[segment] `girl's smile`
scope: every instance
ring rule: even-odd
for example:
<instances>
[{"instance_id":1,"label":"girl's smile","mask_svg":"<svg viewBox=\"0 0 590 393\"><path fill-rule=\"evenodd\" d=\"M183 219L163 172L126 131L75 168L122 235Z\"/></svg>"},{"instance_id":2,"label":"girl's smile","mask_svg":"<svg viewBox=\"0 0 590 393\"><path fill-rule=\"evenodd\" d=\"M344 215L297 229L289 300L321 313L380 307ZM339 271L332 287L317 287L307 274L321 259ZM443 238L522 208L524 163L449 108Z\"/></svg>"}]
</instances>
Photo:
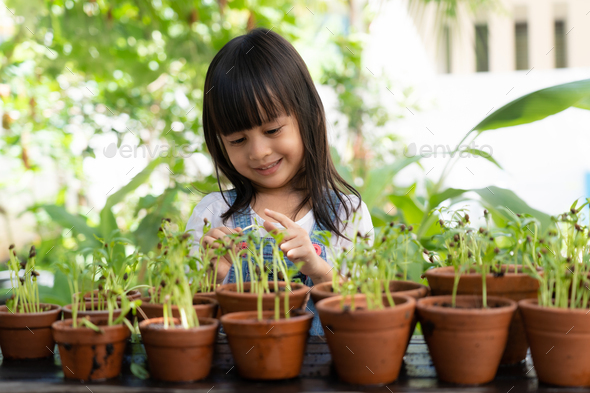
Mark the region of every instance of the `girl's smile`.
<instances>
[{"instance_id":1,"label":"girl's smile","mask_svg":"<svg viewBox=\"0 0 590 393\"><path fill-rule=\"evenodd\" d=\"M274 162L269 165L265 165L261 167L254 169L257 171L262 175L266 176L274 173L278 170L280 165L282 161L282 158Z\"/></svg>"}]
</instances>

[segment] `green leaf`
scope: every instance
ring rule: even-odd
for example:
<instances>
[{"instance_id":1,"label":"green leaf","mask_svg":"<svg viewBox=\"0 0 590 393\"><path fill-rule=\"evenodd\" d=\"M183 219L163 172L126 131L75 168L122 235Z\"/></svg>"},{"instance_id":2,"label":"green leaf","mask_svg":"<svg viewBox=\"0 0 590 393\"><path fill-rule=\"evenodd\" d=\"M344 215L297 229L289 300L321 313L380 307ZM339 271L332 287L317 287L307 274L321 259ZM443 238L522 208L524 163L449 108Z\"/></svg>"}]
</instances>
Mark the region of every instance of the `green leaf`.
<instances>
[{"instance_id":1,"label":"green leaf","mask_svg":"<svg viewBox=\"0 0 590 393\"><path fill-rule=\"evenodd\" d=\"M44 209L53 220L65 228L71 228L72 232L77 233L82 233L87 239L94 239L94 235L99 235L98 230L87 225L86 218L80 215L75 215L68 212L63 206L53 205L42 205L38 207Z\"/></svg>"},{"instance_id":2,"label":"green leaf","mask_svg":"<svg viewBox=\"0 0 590 393\"><path fill-rule=\"evenodd\" d=\"M384 191L387 187L393 185L393 177L404 168L420 160L422 156L416 156L414 157L397 160L393 163L388 165L370 170L361 189L361 194L363 197L363 201L370 207L376 206Z\"/></svg>"},{"instance_id":3,"label":"green leaf","mask_svg":"<svg viewBox=\"0 0 590 393\"><path fill-rule=\"evenodd\" d=\"M429 209L433 209L437 208L440 204L448 199L455 198L471 190L448 188L442 192L431 195L429 199Z\"/></svg>"},{"instance_id":4,"label":"green leaf","mask_svg":"<svg viewBox=\"0 0 590 393\"><path fill-rule=\"evenodd\" d=\"M586 79L550 87L533 92L519 98L505 105L485 118L470 131L478 131L478 132L534 122L560 112L570 107L580 105L580 107L587 109L590 104L590 79Z\"/></svg>"},{"instance_id":5,"label":"green leaf","mask_svg":"<svg viewBox=\"0 0 590 393\"><path fill-rule=\"evenodd\" d=\"M468 148L469 149L465 149L462 151L467 152L473 154L473 155L482 157L496 165L499 168L503 170L503 169L499 163L488 153L478 149Z\"/></svg>"},{"instance_id":6,"label":"green leaf","mask_svg":"<svg viewBox=\"0 0 590 393\"><path fill-rule=\"evenodd\" d=\"M496 214L502 216L507 220L513 219L510 215L501 209L498 208L502 206L510 210L515 213L524 213L529 214L538 219L544 229L548 228L551 224L551 217L547 214L532 208L516 195L513 191L493 186L472 190L480 195L484 204L494 209Z\"/></svg>"}]
</instances>

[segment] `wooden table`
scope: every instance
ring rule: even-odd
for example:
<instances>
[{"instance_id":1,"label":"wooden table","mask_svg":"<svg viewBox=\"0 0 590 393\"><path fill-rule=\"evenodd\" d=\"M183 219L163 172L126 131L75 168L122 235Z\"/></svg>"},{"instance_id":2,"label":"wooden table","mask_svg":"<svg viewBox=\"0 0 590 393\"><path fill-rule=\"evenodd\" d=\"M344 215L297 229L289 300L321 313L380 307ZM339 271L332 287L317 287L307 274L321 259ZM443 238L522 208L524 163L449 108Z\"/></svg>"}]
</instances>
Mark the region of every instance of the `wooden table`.
<instances>
[{"instance_id":1,"label":"wooden table","mask_svg":"<svg viewBox=\"0 0 590 393\"><path fill-rule=\"evenodd\" d=\"M190 391L206 393L231 392L269 392L286 393L320 391L377 392L486 392L517 393L539 391L543 392L572 391L583 391L579 389L564 389L545 385L538 382L530 357L517 366L501 367L494 381L483 386L465 386L449 384L438 381L424 341L422 336L413 336L405 357L405 364L397 381L386 386L355 386L342 383L330 368L331 359L327 345L321 337L310 337L301 376L291 380L268 382L249 381L240 378L234 366L226 339L220 335L217 345L213 369L209 377L203 381L187 384L170 384L136 378L130 371L130 361L145 362L145 353L141 344L134 344L130 353L125 356L122 375L117 379L101 382L86 383L64 380L58 350L54 358L35 361L5 361L0 357L0 392L82 392L86 393L115 392L171 392Z\"/></svg>"}]
</instances>

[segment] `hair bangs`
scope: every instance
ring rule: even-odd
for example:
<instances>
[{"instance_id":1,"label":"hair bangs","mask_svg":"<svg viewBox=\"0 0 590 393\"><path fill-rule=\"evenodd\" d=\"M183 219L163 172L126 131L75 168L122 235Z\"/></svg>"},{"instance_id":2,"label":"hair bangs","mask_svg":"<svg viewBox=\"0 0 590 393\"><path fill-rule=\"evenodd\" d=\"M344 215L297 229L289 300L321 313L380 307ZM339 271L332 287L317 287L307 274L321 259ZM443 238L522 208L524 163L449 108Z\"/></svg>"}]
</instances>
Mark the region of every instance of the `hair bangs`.
<instances>
[{"instance_id":1,"label":"hair bangs","mask_svg":"<svg viewBox=\"0 0 590 393\"><path fill-rule=\"evenodd\" d=\"M246 55L240 51L236 51L223 59L224 64L217 68L211 80L211 88L208 107L213 126L217 134L227 136L233 133L258 127L270 122L283 115L290 115L294 112L288 92L290 86L285 86L286 80L274 70L272 65L265 66L265 60L258 50L253 49ZM227 67L228 72L224 72Z\"/></svg>"}]
</instances>

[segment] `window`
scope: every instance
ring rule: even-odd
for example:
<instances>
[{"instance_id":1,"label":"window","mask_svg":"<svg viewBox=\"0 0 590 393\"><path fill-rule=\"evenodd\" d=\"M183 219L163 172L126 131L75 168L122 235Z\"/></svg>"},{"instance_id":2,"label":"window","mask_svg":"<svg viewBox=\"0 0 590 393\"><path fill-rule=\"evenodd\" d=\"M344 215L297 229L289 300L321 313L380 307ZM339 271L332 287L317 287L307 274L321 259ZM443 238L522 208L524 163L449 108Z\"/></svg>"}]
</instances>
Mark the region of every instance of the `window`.
<instances>
[{"instance_id":1,"label":"window","mask_svg":"<svg viewBox=\"0 0 590 393\"><path fill-rule=\"evenodd\" d=\"M565 21L555 21L554 31L555 37L554 36L555 48L555 68L563 68L567 67L566 37L565 26Z\"/></svg>"},{"instance_id":2,"label":"window","mask_svg":"<svg viewBox=\"0 0 590 393\"><path fill-rule=\"evenodd\" d=\"M515 23L515 50L516 70L526 70L529 68L528 53L528 25L525 21L525 23Z\"/></svg>"},{"instance_id":3,"label":"window","mask_svg":"<svg viewBox=\"0 0 590 393\"><path fill-rule=\"evenodd\" d=\"M483 24L481 25L475 25L475 43L476 65L476 72L485 72L489 71L489 56L488 33L488 26Z\"/></svg>"}]
</instances>

